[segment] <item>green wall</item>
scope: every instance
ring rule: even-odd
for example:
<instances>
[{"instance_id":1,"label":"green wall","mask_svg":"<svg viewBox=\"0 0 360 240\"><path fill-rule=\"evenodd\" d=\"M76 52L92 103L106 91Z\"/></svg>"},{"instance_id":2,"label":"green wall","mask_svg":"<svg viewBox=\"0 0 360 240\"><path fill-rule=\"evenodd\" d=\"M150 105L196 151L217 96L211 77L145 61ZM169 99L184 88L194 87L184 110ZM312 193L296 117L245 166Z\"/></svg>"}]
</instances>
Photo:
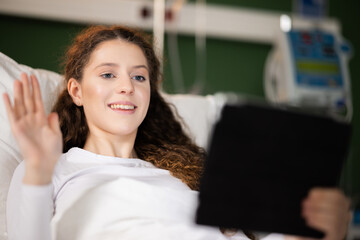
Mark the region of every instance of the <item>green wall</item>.
<instances>
[{"instance_id":1,"label":"green wall","mask_svg":"<svg viewBox=\"0 0 360 240\"><path fill-rule=\"evenodd\" d=\"M0 15L0 51L6 54L20 63L40 68L61 72L61 56L73 37L85 25L31 19ZM222 40L207 38L207 54L206 83L202 95L222 91L232 91L263 96L263 86L262 82L264 63L271 46L263 44L258 44L236 41ZM360 37L357 25L360 21L359 18L360 2L355 0L329 0L329 16L338 18L343 26L342 34L352 43L355 53L350 63L350 72L352 80L352 87L354 111L353 122L353 134L350 155L344 171L342 185L346 192L351 195L360 194L360 117L358 109L360 108L360 85L358 81L360 74L360 55L355 51L360 49ZM179 36L179 46L182 65L182 71L187 87L193 84L196 75L195 44L194 36ZM287 12L292 10L292 1L288 0L267 1L263 0L208 0L207 3L225 4L229 6L235 6ZM167 92L175 92L171 79L171 69L168 55L165 51L164 88Z\"/></svg>"}]
</instances>

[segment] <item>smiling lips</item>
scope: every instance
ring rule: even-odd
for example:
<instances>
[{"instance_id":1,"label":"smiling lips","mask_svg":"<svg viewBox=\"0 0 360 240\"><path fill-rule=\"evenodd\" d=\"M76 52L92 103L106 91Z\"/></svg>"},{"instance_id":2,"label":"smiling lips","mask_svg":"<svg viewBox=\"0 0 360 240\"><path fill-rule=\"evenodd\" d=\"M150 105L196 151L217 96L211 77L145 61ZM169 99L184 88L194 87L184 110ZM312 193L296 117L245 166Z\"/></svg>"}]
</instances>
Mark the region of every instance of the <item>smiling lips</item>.
<instances>
[{"instance_id":1,"label":"smiling lips","mask_svg":"<svg viewBox=\"0 0 360 240\"><path fill-rule=\"evenodd\" d=\"M137 106L133 105L135 104L129 103L110 103L112 104L108 104L108 108L109 106L112 110L117 111L119 111L134 112L137 107Z\"/></svg>"}]
</instances>

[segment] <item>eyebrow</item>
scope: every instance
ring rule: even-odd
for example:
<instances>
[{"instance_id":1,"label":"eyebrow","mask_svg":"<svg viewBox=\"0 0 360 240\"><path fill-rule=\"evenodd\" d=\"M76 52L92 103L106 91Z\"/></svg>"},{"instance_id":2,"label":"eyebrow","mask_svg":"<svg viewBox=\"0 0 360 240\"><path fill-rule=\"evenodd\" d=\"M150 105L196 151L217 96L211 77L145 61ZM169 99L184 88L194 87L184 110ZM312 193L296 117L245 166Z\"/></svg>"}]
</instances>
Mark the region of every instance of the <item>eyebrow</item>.
<instances>
[{"instance_id":1,"label":"eyebrow","mask_svg":"<svg viewBox=\"0 0 360 240\"><path fill-rule=\"evenodd\" d=\"M105 66L116 67L120 66L119 65L115 63L102 63L98 65L94 68L94 69ZM147 66L145 65L137 65L132 67L136 69L140 68L144 68L148 71L149 71Z\"/></svg>"},{"instance_id":2,"label":"eyebrow","mask_svg":"<svg viewBox=\"0 0 360 240\"><path fill-rule=\"evenodd\" d=\"M137 66L132 67L136 69L140 68L144 68L148 71L149 71L147 66L145 65L135 65Z\"/></svg>"},{"instance_id":3,"label":"eyebrow","mask_svg":"<svg viewBox=\"0 0 360 240\"><path fill-rule=\"evenodd\" d=\"M97 65L94 69L104 66L109 66L116 67L119 65L115 63L102 63L98 65Z\"/></svg>"}]
</instances>

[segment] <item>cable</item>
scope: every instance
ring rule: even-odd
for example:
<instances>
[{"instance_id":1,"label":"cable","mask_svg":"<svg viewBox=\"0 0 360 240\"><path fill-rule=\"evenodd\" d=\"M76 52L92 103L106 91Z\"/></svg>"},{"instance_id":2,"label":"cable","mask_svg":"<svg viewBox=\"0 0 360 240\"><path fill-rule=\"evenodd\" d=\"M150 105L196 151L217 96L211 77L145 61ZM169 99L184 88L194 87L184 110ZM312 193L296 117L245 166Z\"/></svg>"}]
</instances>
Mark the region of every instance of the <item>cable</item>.
<instances>
[{"instance_id":1,"label":"cable","mask_svg":"<svg viewBox=\"0 0 360 240\"><path fill-rule=\"evenodd\" d=\"M196 27L195 34L196 56L196 72L194 84L190 90L190 94L202 94L205 85L206 73L206 0L196 0Z\"/></svg>"},{"instance_id":2,"label":"cable","mask_svg":"<svg viewBox=\"0 0 360 240\"><path fill-rule=\"evenodd\" d=\"M156 52L160 61L160 69L162 73L163 71L163 60L164 42L165 22L165 17L164 19L165 13L165 0L154 0L154 10L153 27L154 37L153 42L154 40L153 45L156 46Z\"/></svg>"},{"instance_id":3,"label":"cable","mask_svg":"<svg viewBox=\"0 0 360 240\"><path fill-rule=\"evenodd\" d=\"M181 60L179 54L178 41L178 37L177 20L178 14L185 2L185 0L175 0L170 9L172 15L172 19L170 19L168 27L169 27L168 36L168 40L169 58L171 69L172 79L174 86L175 91L178 93L184 93L185 91L184 80L182 70Z\"/></svg>"}]
</instances>

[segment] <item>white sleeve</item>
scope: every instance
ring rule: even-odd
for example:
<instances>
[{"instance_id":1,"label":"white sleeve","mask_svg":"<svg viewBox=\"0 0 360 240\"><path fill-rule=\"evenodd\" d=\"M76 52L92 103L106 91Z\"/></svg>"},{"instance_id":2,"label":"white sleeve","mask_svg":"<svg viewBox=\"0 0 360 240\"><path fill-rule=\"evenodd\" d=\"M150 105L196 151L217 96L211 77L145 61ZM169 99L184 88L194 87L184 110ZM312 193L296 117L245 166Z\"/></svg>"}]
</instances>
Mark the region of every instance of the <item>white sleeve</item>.
<instances>
[{"instance_id":1,"label":"white sleeve","mask_svg":"<svg viewBox=\"0 0 360 240\"><path fill-rule=\"evenodd\" d=\"M52 195L53 195L53 188L52 184L39 186L22 184L22 182L25 170L25 166L22 162L15 170L10 186L7 201L7 222L8 240L51 240L50 222L53 216L54 206Z\"/></svg>"}]
</instances>

